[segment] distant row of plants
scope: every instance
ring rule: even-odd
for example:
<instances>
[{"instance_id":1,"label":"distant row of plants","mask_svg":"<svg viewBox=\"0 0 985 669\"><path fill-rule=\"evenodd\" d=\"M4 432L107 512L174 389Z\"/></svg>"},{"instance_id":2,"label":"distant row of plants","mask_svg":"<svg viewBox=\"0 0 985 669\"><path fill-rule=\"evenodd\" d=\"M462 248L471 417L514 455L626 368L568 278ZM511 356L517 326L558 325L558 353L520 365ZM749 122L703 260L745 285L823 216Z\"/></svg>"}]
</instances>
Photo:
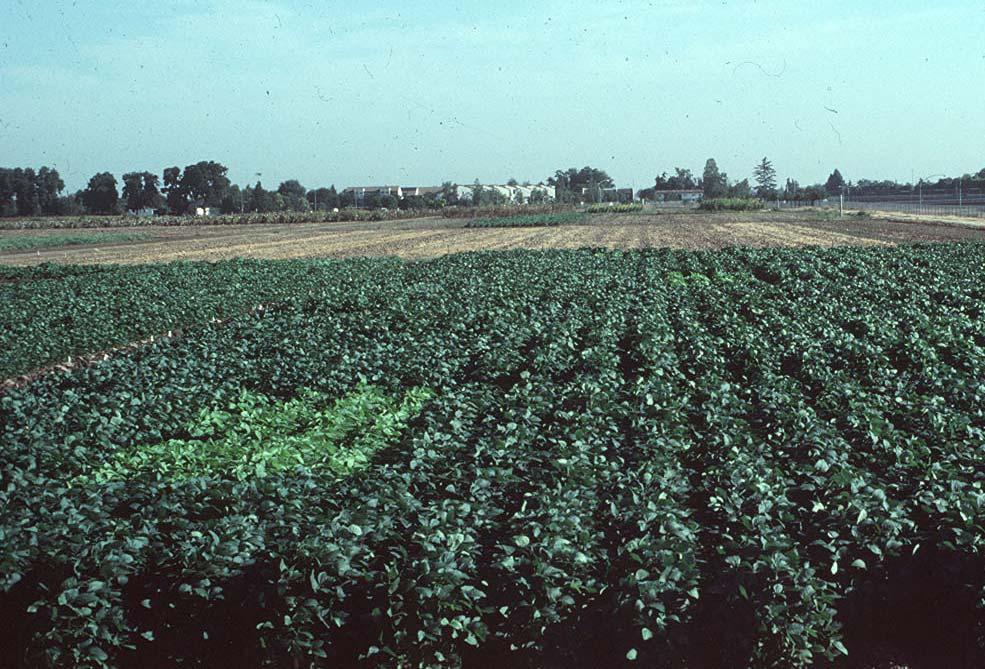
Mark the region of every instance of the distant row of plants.
<instances>
[{"instance_id":1,"label":"distant row of plants","mask_svg":"<svg viewBox=\"0 0 985 669\"><path fill-rule=\"evenodd\" d=\"M441 217L454 219L482 217L487 219L503 217L530 216L568 212L574 212L574 206L569 204L517 205L494 205L478 207L468 206L447 206L440 210Z\"/></svg>"},{"instance_id":2,"label":"distant row of plants","mask_svg":"<svg viewBox=\"0 0 985 669\"><path fill-rule=\"evenodd\" d=\"M713 198L700 201L698 209L708 211L758 211L765 209L765 204L763 200L756 198Z\"/></svg>"},{"instance_id":3,"label":"distant row of plants","mask_svg":"<svg viewBox=\"0 0 985 669\"><path fill-rule=\"evenodd\" d=\"M126 233L108 232L106 233L72 234L61 234L42 236L20 236L4 238L0 238L0 251L13 250L25 250L75 245L105 244L145 240L151 237L145 233Z\"/></svg>"},{"instance_id":4,"label":"distant row of plants","mask_svg":"<svg viewBox=\"0 0 985 669\"><path fill-rule=\"evenodd\" d=\"M639 203L601 203L588 206L584 211L587 213L625 213L638 212L643 210L644 206Z\"/></svg>"},{"instance_id":5,"label":"distant row of plants","mask_svg":"<svg viewBox=\"0 0 985 669\"><path fill-rule=\"evenodd\" d=\"M437 216L439 211L430 209L377 209L344 208L338 210L288 211L261 213L226 214L214 216L166 215L139 217L130 215L118 216L91 215L31 217L26 218L0 219L0 229L55 229L163 226L277 224L317 223L401 220ZM574 211L573 205L495 205L486 207L450 206L440 210L441 217L452 219L474 218L480 214L483 218L526 217ZM84 241L58 243L89 243L87 236Z\"/></svg>"},{"instance_id":6,"label":"distant row of plants","mask_svg":"<svg viewBox=\"0 0 985 669\"><path fill-rule=\"evenodd\" d=\"M0 220L0 229L115 228L119 227L217 225L284 224L334 222L399 220L420 217L434 214L413 210L361 209L348 208L335 211L320 210L303 212L293 211L262 213L226 214L215 216L167 215L140 217L130 215L116 216L83 215L79 216L18 218Z\"/></svg>"},{"instance_id":7,"label":"distant row of plants","mask_svg":"<svg viewBox=\"0 0 985 669\"><path fill-rule=\"evenodd\" d=\"M505 216L490 218L476 218L469 220L466 224L465 228L495 228L518 227L539 227L577 224L584 221L584 213L570 211L561 213L550 213L530 215Z\"/></svg>"}]
</instances>

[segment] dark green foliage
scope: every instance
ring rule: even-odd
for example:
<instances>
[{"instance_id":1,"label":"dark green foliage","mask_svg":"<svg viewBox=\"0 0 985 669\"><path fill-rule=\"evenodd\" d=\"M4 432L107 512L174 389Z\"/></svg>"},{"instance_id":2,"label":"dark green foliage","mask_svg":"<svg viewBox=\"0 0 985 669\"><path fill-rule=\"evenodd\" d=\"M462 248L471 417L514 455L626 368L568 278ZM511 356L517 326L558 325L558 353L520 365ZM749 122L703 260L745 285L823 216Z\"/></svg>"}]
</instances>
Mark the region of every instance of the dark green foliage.
<instances>
[{"instance_id":1,"label":"dark green foliage","mask_svg":"<svg viewBox=\"0 0 985 669\"><path fill-rule=\"evenodd\" d=\"M32 168L8 168L0 167L0 216L34 216L42 214L63 214L59 196L64 188L64 184L57 170L43 165L37 172Z\"/></svg>"},{"instance_id":2,"label":"dark green foliage","mask_svg":"<svg viewBox=\"0 0 985 669\"><path fill-rule=\"evenodd\" d=\"M0 275L0 302L6 306L0 313L0 377L5 378L77 355L100 351L217 319L223 319L255 308L312 292L338 277L334 261L302 261L278 263L247 260L215 262L194 262L139 266L107 266L92 271L58 267L6 270Z\"/></svg>"},{"instance_id":3,"label":"dark green foliage","mask_svg":"<svg viewBox=\"0 0 985 669\"><path fill-rule=\"evenodd\" d=\"M118 207L119 194L117 190L117 182L114 176L108 172L102 172L91 177L86 188L81 194L81 199L89 213L100 214L115 213Z\"/></svg>"},{"instance_id":4,"label":"dark green foliage","mask_svg":"<svg viewBox=\"0 0 985 669\"><path fill-rule=\"evenodd\" d=\"M985 581L985 387L984 248L976 244L877 249L682 251L566 251L462 254L420 264L378 260L311 263L309 276L291 275L298 293L276 307L201 326L83 369L54 373L0 396L0 611L8 663L23 666L618 666L633 658L641 666L823 666L846 651L862 657L884 618L921 653L922 666L982 666ZM301 466L248 477L139 478L79 484L135 446L187 438L201 411L235 399L245 389L287 407L304 391L344 399L365 381L392 399L417 386L435 394L369 465L346 476ZM103 272L85 271L61 279L103 281ZM246 267L282 276L273 261Z\"/></svg>"}]
</instances>

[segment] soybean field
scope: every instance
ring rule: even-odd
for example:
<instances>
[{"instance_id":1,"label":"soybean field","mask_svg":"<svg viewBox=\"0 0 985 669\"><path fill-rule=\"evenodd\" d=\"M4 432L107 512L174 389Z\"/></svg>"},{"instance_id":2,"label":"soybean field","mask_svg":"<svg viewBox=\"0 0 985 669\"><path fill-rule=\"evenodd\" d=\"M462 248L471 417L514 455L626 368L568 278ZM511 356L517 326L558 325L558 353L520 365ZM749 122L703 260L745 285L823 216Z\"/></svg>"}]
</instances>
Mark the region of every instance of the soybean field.
<instances>
[{"instance_id":1,"label":"soybean field","mask_svg":"<svg viewBox=\"0 0 985 669\"><path fill-rule=\"evenodd\" d=\"M416 262L379 258L6 269L0 277L2 368L10 379L0 398L0 667L270 666L767 667L983 666L985 647L985 246L975 243L868 247L507 251L462 253Z\"/></svg>"}]
</instances>

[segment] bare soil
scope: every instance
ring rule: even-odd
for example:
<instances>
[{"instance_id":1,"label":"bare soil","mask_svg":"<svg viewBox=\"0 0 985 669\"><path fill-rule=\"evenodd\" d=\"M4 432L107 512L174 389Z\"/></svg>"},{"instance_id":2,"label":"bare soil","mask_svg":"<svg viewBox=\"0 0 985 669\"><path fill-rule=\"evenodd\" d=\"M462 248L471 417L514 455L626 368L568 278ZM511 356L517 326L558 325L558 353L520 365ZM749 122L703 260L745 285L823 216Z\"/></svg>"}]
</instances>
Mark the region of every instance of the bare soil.
<instances>
[{"instance_id":1,"label":"bare soil","mask_svg":"<svg viewBox=\"0 0 985 669\"><path fill-rule=\"evenodd\" d=\"M462 251L599 247L627 249L657 247L692 249L718 249L731 246L796 246L889 245L918 242L985 240L985 228L950 221L916 220L882 216L833 218L825 212L807 211L716 213L686 211L678 212L591 215L586 224L551 227L466 229L463 221L434 218L401 221L228 226L142 227L153 238L140 241L1 252L0 264L24 266L46 262L79 264L164 262L176 260L216 260L238 257L269 258L342 257L391 255L411 259L422 259ZM0 231L0 237L47 235L51 231ZM83 234L101 229L74 231Z\"/></svg>"}]
</instances>

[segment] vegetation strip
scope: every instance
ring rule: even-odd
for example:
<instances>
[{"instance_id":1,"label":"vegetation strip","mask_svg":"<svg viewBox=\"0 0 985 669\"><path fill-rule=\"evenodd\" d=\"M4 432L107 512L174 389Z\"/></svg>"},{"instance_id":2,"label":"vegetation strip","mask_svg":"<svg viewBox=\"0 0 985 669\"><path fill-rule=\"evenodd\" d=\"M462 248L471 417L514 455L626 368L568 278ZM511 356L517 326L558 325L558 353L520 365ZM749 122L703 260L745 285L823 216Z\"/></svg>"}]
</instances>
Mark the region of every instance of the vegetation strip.
<instances>
[{"instance_id":1,"label":"vegetation strip","mask_svg":"<svg viewBox=\"0 0 985 669\"><path fill-rule=\"evenodd\" d=\"M939 665L981 665L985 586L985 417L981 379L985 373L985 247L977 243L864 249L737 249L721 252L591 250L462 254L416 264L383 259L238 268L294 287L278 309L232 316L220 328L200 327L87 367L44 376L0 396L0 615L8 655L23 666L133 667L161 663L251 666L453 665L614 666L633 659L644 666L826 666L890 641L914 658L931 648ZM402 426L354 467L310 466L322 455L358 446L371 417L399 412L414 388L432 395L398 421ZM62 278L126 292L98 271L64 269ZM185 264L182 272L230 277L231 267ZM35 276L24 283L25 299L54 279ZM337 417L351 409L357 417L339 438ZM113 309L104 298L92 310Z\"/></svg>"},{"instance_id":2,"label":"vegetation strip","mask_svg":"<svg viewBox=\"0 0 985 669\"><path fill-rule=\"evenodd\" d=\"M244 389L224 406L203 408L186 427L188 437L120 450L112 460L75 480L76 484L122 481L148 476L177 481L200 477L242 481L300 468L343 476L366 467L375 453L385 447L405 429L407 421L419 413L424 402L434 395L430 390L421 388L410 389L400 401L387 397L380 388L362 383L351 392L335 400L322 393L302 390L297 398L280 401Z\"/></svg>"},{"instance_id":3,"label":"vegetation strip","mask_svg":"<svg viewBox=\"0 0 985 669\"><path fill-rule=\"evenodd\" d=\"M152 237L145 233L89 233L72 235L66 234L39 236L0 237L0 251L13 250L26 250L38 248L45 248L63 246L84 245L107 244L146 240Z\"/></svg>"},{"instance_id":4,"label":"vegetation strip","mask_svg":"<svg viewBox=\"0 0 985 669\"><path fill-rule=\"evenodd\" d=\"M584 214L580 212L565 212L545 214L509 216L492 218L475 218L468 221L464 227L468 228L491 228L514 227L536 227L579 224L585 220Z\"/></svg>"}]
</instances>

